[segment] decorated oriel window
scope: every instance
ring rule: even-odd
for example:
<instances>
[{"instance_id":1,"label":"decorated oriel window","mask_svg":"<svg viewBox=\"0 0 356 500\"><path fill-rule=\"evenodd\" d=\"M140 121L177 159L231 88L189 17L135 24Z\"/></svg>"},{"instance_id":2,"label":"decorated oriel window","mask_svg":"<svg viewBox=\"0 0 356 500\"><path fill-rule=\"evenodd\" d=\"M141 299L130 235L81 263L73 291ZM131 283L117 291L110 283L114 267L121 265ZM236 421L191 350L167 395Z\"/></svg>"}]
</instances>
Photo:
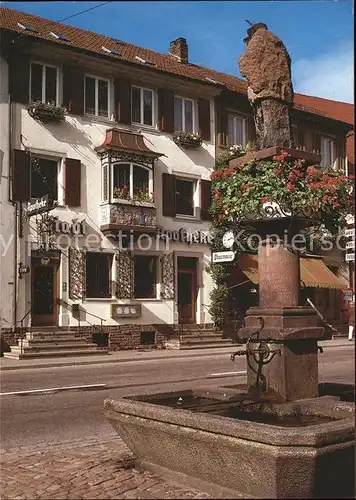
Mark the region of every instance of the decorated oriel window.
<instances>
[{"instance_id":1,"label":"decorated oriel window","mask_svg":"<svg viewBox=\"0 0 356 500\"><path fill-rule=\"evenodd\" d=\"M112 195L111 197L113 202L119 202L123 200L138 202L154 203L153 182L153 177L152 170L147 167L133 163L117 163L112 166Z\"/></svg>"}]
</instances>

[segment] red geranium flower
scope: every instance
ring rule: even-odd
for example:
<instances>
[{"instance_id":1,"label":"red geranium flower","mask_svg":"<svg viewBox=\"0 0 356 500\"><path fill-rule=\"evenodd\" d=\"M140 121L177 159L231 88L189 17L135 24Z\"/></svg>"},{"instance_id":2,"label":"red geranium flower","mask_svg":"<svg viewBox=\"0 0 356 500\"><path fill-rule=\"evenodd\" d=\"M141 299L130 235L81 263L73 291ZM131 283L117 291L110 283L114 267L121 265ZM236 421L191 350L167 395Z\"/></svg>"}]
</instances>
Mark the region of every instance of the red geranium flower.
<instances>
[{"instance_id":1,"label":"red geranium flower","mask_svg":"<svg viewBox=\"0 0 356 500\"><path fill-rule=\"evenodd\" d=\"M287 183L287 184L286 186L289 191L294 191L295 189L295 185L291 183Z\"/></svg>"}]
</instances>

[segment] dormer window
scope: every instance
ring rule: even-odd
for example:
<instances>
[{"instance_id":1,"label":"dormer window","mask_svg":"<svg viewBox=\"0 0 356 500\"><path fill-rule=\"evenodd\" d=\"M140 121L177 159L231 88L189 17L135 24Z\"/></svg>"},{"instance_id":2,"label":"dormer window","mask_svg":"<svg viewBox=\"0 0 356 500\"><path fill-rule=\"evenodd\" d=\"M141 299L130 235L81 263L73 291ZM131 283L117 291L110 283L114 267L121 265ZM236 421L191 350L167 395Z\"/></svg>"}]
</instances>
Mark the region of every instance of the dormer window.
<instances>
[{"instance_id":1,"label":"dormer window","mask_svg":"<svg viewBox=\"0 0 356 500\"><path fill-rule=\"evenodd\" d=\"M58 82L59 76L59 71L57 67L36 63L32 63L30 71L30 102L40 102L58 105L59 101L59 86Z\"/></svg>"}]
</instances>

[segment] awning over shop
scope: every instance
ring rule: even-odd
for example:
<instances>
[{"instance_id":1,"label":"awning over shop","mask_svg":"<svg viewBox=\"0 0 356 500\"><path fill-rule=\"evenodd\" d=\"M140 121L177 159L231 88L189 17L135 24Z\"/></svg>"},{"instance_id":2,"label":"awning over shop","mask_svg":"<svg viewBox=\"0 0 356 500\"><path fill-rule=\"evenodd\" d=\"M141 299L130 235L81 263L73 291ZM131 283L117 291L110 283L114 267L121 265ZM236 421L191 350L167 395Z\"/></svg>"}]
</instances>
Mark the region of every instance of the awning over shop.
<instances>
[{"instance_id":1,"label":"awning over shop","mask_svg":"<svg viewBox=\"0 0 356 500\"><path fill-rule=\"evenodd\" d=\"M330 288L333 289L345 289L348 285L345 280L334 275L327 267L321 258L317 257L301 257L300 260L301 282L302 287ZM239 264L241 269L248 279L255 284L259 283L257 254L247 254L239 256Z\"/></svg>"}]
</instances>

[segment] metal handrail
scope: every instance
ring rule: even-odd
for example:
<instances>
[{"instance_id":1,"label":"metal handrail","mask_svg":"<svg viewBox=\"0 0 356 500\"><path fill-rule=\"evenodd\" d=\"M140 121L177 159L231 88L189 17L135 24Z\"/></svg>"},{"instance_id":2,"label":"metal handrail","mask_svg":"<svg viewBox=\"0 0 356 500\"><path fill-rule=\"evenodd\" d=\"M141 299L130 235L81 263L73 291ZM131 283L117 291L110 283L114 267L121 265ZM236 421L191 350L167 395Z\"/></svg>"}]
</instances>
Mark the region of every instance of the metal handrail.
<instances>
[{"instance_id":1,"label":"metal handrail","mask_svg":"<svg viewBox=\"0 0 356 500\"><path fill-rule=\"evenodd\" d=\"M94 317L100 320L100 332L102 335L103 331L103 322L107 320L99 316L82 309L85 313L86 314ZM79 316L77 320L78 322L79 334L80 332L81 325L80 318L80 313ZM71 305L66 302L66 301L62 299L62 303L69 308ZM87 319L86 322L90 324L94 329L96 325L91 324ZM80 310L80 305L79 308Z\"/></svg>"},{"instance_id":2,"label":"metal handrail","mask_svg":"<svg viewBox=\"0 0 356 500\"><path fill-rule=\"evenodd\" d=\"M22 355L23 351L23 335L24 321L32 311L33 306L32 303L30 308L22 318L23 319L19 320L20 324L20 330L21 328L20 337L20 352ZM32 326L32 325L29 326L31 332Z\"/></svg>"}]
</instances>

